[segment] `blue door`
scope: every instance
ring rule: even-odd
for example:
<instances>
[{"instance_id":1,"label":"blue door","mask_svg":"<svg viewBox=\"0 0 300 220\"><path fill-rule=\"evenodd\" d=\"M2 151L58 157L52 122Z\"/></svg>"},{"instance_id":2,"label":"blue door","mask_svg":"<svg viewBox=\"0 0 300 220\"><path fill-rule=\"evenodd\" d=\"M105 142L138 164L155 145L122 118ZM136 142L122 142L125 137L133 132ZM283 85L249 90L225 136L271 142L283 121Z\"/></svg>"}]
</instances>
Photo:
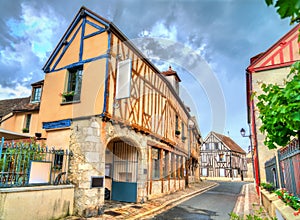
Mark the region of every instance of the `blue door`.
<instances>
[{"instance_id":1,"label":"blue door","mask_svg":"<svg viewBox=\"0 0 300 220\"><path fill-rule=\"evenodd\" d=\"M113 148L113 166L112 173L113 171L112 178L112 193L111 191L112 200L127 202L137 202L137 183L138 161L138 153L136 148L127 144L127 143L121 141L119 142L115 142Z\"/></svg>"},{"instance_id":2,"label":"blue door","mask_svg":"<svg viewBox=\"0 0 300 220\"><path fill-rule=\"evenodd\" d=\"M119 182L113 181L112 184L112 200L127 202L136 202L137 200L137 183L131 182Z\"/></svg>"}]
</instances>

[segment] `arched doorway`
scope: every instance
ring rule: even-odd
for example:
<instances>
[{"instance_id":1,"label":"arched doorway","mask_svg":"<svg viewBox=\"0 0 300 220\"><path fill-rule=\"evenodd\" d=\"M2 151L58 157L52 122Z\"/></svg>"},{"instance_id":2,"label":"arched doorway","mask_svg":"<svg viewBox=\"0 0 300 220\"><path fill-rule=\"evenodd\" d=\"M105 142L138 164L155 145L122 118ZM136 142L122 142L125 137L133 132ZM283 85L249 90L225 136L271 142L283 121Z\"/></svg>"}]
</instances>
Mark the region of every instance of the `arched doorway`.
<instances>
[{"instance_id":1,"label":"arched doorway","mask_svg":"<svg viewBox=\"0 0 300 220\"><path fill-rule=\"evenodd\" d=\"M107 147L105 161L106 159L105 167L106 183L111 182L110 190L111 200L129 202L137 202L137 188L138 166L138 152L137 148L131 145L128 141L124 142L124 141L120 139L115 140L110 142Z\"/></svg>"}]
</instances>

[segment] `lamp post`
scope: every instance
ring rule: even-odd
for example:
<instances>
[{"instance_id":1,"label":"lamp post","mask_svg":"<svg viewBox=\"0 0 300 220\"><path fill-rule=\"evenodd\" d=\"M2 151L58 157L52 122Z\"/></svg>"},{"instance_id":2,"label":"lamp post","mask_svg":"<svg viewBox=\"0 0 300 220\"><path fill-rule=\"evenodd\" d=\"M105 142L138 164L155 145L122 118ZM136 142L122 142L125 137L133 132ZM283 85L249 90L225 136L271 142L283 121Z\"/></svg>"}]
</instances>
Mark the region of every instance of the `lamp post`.
<instances>
[{"instance_id":1,"label":"lamp post","mask_svg":"<svg viewBox=\"0 0 300 220\"><path fill-rule=\"evenodd\" d=\"M251 135L251 133L249 130L249 135L246 135L245 130L244 128L241 128L240 132L242 137L249 137L250 141L250 146L252 161L253 177L255 180L255 173L254 162L253 158L254 159L253 151Z\"/></svg>"}]
</instances>

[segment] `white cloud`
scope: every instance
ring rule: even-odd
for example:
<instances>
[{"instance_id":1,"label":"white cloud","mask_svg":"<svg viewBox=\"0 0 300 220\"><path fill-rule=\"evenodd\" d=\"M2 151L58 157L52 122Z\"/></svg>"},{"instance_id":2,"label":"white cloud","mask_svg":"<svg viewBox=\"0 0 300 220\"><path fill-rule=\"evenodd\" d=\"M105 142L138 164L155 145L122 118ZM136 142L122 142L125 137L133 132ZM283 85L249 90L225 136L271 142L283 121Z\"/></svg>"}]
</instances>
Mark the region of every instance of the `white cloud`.
<instances>
[{"instance_id":1,"label":"white cloud","mask_svg":"<svg viewBox=\"0 0 300 220\"><path fill-rule=\"evenodd\" d=\"M27 97L31 95L31 88L23 86L19 84L17 84L16 88L9 88L5 87L3 88L0 84L0 100L5 99L15 98L22 97Z\"/></svg>"},{"instance_id":2,"label":"white cloud","mask_svg":"<svg viewBox=\"0 0 300 220\"><path fill-rule=\"evenodd\" d=\"M149 32L147 31L143 31L146 32L148 36L154 37L165 38L171 41L177 42L177 27L174 25L172 25L168 27L164 24L164 21L160 20L153 25L153 26Z\"/></svg>"},{"instance_id":3,"label":"white cloud","mask_svg":"<svg viewBox=\"0 0 300 220\"><path fill-rule=\"evenodd\" d=\"M12 37L23 39L27 39L30 46L30 50L41 60L45 60L47 57L47 52L53 49L53 46L51 42L54 35L55 35L54 31L65 21L61 17L57 17L57 14L51 9L41 11L37 11L29 5L25 3L21 4L22 13L19 19L12 18L8 20L7 25L11 31ZM14 49L16 49L18 45L13 45ZM18 49L15 53L22 53ZM21 39L18 44L22 43Z\"/></svg>"},{"instance_id":4,"label":"white cloud","mask_svg":"<svg viewBox=\"0 0 300 220\"><path fill-rule=\"evenodd\" d=\"M31 83L42 79L44 74L41 70L43 64L49 56L49 52L53 49L57 40L61 27L66 25L66 20L55 12L54 8L45 7L41 10L34 8L34 6L27 3L22 3L19 16L11 17L3 21L5 22L7 31L6 36L6 44L2 47L0 47L0 63L2 67L0 81L1 87L0 98L24 97L25 96L30 95L30 88L28 88Z\"/></svg>"}]
</instances>

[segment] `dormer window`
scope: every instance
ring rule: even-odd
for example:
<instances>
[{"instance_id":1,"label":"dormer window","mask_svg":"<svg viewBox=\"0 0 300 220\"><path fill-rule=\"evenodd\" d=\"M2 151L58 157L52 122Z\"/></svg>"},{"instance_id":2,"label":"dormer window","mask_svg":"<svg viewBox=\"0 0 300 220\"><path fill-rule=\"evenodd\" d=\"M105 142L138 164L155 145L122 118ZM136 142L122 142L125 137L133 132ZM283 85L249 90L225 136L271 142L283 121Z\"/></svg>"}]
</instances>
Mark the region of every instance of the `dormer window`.
<instances>
[{"instance_id":1,"label":"dormer window","mask_svg":"<svg viewBox=\"0 0 300 220\"><path fill-rule=\"evenodd\" d=\"M33 87L32 98L31 97L31 102L40 102L41 98L41 94L42 88L41 86L37 87Z\"/></svg>"},{"instance_id":2,"label":"dormer window","mask_svg":"<svg viewBox=\"0 0 300 220\"><path fill-rule=\"evenodd\" d=\"M41 101L42 91L43 86L44 82L44 80L43 80L36 82L32 84L31 83L32 88L31 101L29 102L35 103L39 103Z\"/></svg>"}]
</instances>

